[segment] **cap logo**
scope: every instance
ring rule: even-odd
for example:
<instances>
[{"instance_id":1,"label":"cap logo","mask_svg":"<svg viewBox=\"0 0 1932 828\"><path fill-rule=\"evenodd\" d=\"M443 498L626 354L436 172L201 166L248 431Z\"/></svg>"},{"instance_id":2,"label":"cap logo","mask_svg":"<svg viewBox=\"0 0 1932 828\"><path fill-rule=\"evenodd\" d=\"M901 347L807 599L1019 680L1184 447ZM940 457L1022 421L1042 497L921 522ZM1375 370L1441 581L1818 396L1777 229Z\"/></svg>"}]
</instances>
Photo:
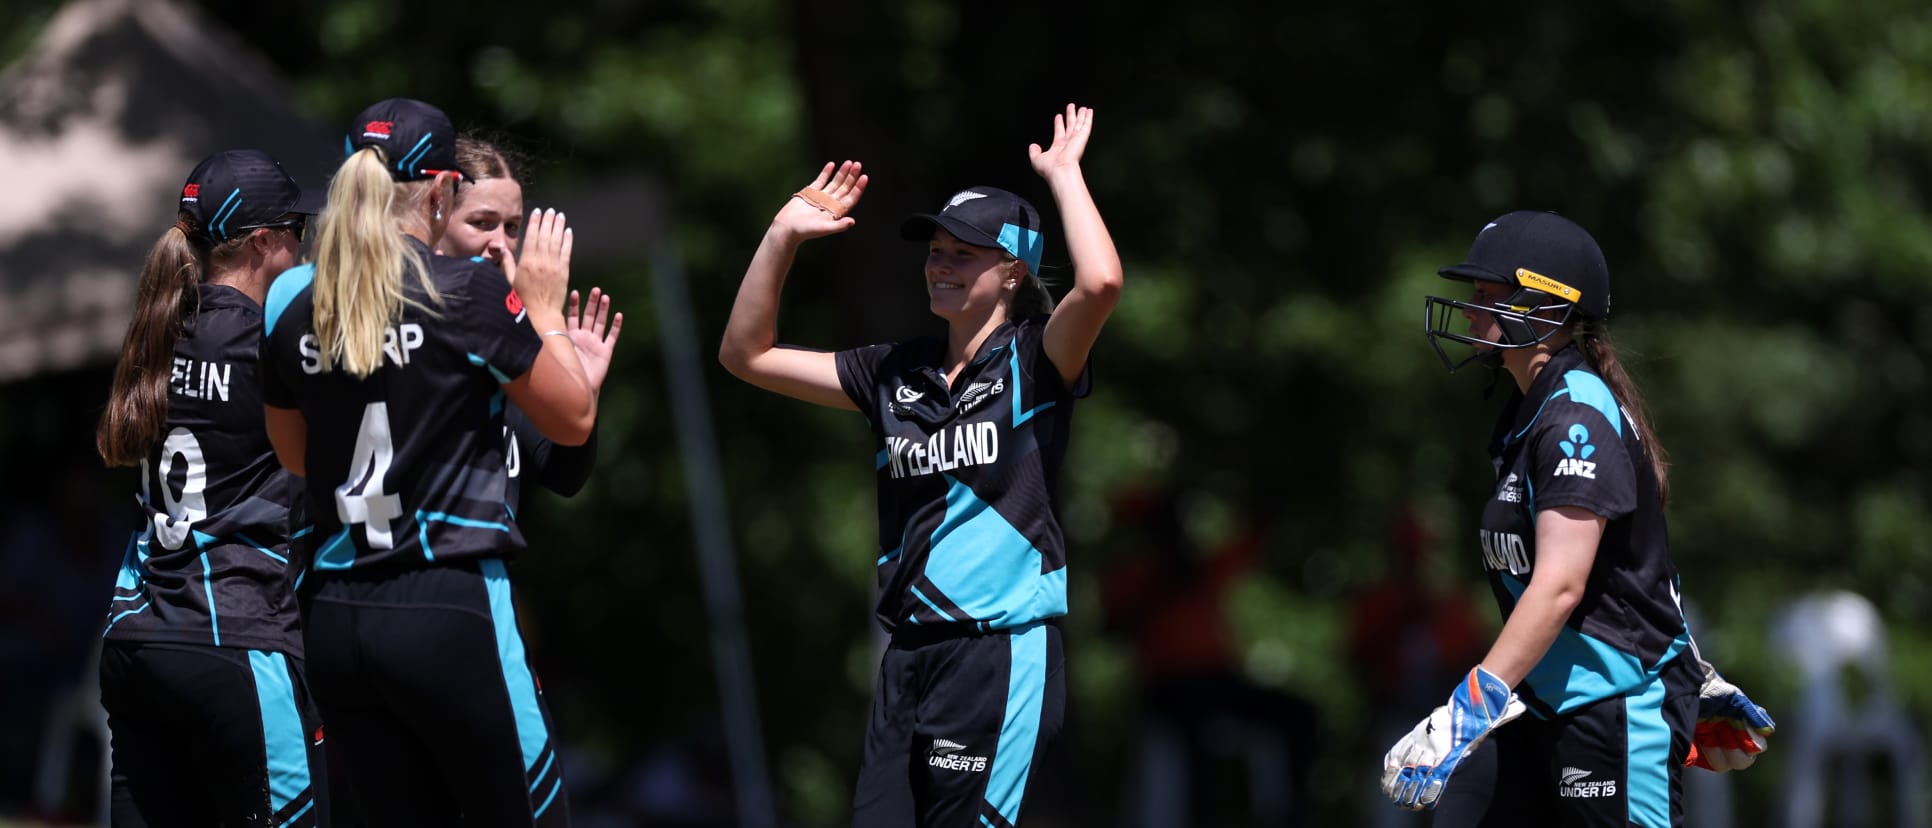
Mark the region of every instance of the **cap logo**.
<instances>
[{"instance_id":1,"label":"cap logo","mask_svg":"<svg viewBox=\"0 0 1932 828\"><path fill-rule=\"evenodd\" d=\"M1580 291L1563 283L1524 268L1520 268L1515 271L1520 285L1549 293L1573 304L1582 300Z\"/></svg>"},{"instance_id":2,"label":"cap logo","mask_svg":"<svg viewBox=\"0 0 1932 828\"><path fill-rule=\"evenodd\" d=\"M390 138L394 125L394 121L370 121L365 125L362 137L366 139L377 139L386 140Z\"/></svg>"},{"instance_id":3,"label":"cap logo","mask_svg":"<svg viewBox=\"0 0 1932 828\"><path fill-rule=\"evenodd\" d=\"M182 193L182 200L188 202L198 202L198 196L201 185L197 183L191 183L184 186Z\"/></svg>"},{"instance_id":4,"label":"cap logo","mask_svg":"<svg viewBox=\"0 0 1932 828\"><path fill-rule=\"evenodd\" d=\"M945 209L951 209L971 200L987 197L987 194L975 192L969 190L960 192L954 195L947 204Z\"/></svg>"}]
</instances>

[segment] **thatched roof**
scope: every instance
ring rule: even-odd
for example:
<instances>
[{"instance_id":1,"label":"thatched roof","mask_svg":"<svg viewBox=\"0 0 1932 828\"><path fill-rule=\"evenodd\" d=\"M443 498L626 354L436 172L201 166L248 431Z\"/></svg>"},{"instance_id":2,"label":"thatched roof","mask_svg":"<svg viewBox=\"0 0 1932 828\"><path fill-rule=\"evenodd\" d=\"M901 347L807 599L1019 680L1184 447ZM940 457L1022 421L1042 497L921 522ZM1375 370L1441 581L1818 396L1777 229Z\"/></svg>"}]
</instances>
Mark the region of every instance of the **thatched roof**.
<instances>
[{"instance_id":1,"label":"thatched roof","mask_svg":"<svg viewBox=\"0 0 1932 828\"><path fill-rule=\"evenodd\" d=\"M136 278L147 249L172 220L177 189L197 160L220 149L255 147L277 156L303 186L322 186L340 157L335 135L300 116L287 89L267 62L200 12L175 0L80 0L60 11L27 55L0 73L0 159L5 159L9 196L0 199L0 382L113 361L130 314Z\"/></svg>"}]
</instances>

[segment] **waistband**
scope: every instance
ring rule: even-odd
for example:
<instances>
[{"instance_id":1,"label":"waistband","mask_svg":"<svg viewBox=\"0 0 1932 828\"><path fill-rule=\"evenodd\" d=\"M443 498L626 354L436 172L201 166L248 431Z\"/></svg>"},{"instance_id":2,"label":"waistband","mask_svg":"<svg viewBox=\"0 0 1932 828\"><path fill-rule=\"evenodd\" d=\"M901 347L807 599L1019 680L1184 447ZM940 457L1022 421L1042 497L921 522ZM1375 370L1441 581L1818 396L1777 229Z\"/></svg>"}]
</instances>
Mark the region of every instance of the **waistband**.
<instances>
[{"instance_id":1,"label":"waistband","mask_svg":"<svg viewBox=\"0 0 1932 828\"><path fill-rule=\"evenodd\" d=\"M893 649L914 649L955 640L1015 635L1037 626L1043 626L1057 630L1060 625L1060 616L1012 628L985 628L981 623L960 623L925 625L905 624L892 631L887 647Z\"/></svg>"}]
</instances>

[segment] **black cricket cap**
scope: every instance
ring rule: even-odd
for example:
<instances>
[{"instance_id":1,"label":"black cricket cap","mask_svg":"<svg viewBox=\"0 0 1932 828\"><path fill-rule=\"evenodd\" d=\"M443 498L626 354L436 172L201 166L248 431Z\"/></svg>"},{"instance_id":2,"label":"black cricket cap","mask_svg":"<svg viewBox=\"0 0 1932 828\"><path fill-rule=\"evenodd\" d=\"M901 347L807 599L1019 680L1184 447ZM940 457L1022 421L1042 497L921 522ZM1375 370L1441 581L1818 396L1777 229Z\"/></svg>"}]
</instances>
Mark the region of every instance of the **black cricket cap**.
<instances>
[{"instance_id":1,"label":"black cricket cap","mask_svg":"<svg viewBox=\"0 0 1932 828\"><path fill-rule=\"evenodd\" d=\"M977 186L955 193L938 213L913 215L902 224L901 236L908 241L929 241L935 227L943 229L969 245L1002 249L1026 263L1032 275L1039 276L1043 247L1040 216L1034 207L1024 199L1010 192L993 187Z\"/></svg>"},{"instance_id":2,"label":"black cricket cap","mask_svg":"<svg viewBox=\"0 0 1932 828\"><path fill-rule=\"evenodd\" d=\"M1581 226L1555 213L1525 210L1508 213L1489 222L1474 240L1463 263L1439 269L1439 276L1465 281L1479 280L1540 289L1574 304L1578 313L1588 319L1605 320L1610 309L1610 288L1608 268L1599 244ZM1564 297L1561 287L1571 288L1577 295ZM1545 287L1532 277L1559 283ZM1528 271L1532 276L1524 276L1519 271Z\"/></svg>"},{"instance_id":3,"label":"black cricket cap","mask_svg":"<svg viewBox=\"0 0 1932 828\"><path fill-rule=\"evenodd\" d=\"M474 182L476 178L458 166L456 158L456 133L452 123L442 110L428 103L408 98L392 98L371 105L357 115L345 139L345 155L351 155L362 147L380 147L391 166L390 172L396 181L402 182L426 179L446 171L459 172L463 180Z\"/></svg>"},{"instance_id":4,"label":"black cricket cap","mask_svg":"<svg viewBox=\"0 0 1932 828\"><path fill-rule=\"evenodd\" d=\"M201 161L189 175L182 189L179 208L194 217L196 225L216 243L241 235L250 229L276 223L289 214L313 215L320 212L327 196L321 191L304 192L288 175L274 158L261 150L243 149L216 153Z\"/></svg>"}]
</instances>

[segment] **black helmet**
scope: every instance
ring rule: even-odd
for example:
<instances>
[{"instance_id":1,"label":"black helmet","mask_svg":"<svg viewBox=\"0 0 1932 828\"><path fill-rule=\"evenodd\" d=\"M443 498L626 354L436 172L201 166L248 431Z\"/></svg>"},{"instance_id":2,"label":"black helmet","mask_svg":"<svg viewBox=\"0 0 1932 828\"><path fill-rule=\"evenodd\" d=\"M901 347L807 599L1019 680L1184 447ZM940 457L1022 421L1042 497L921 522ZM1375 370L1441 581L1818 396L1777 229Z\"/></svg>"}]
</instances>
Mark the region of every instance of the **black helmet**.
<instances>
[{"instance_id":1,"label":"black helmet","mask_svg":"<svg viewBox=\"0 0 1932 828\"><path fill-rule=\"evenodd\" d=\"M1598 243L1581 226L1553 212L1515 211L1496 218L1479 231L1463 263L1438 270L1442 277L1468 282L1480 280L1513 286L1515 290L1499 304L1481 305L1429 295L1425 302L1425 333L1451 372L1479 358L1496 355L1499 350L1529 347L1542 342L1568 323L1573 315L1592 320L1605 320L1610 306L1609 271ZM1466 309L1489 313L1497 320L1501 339L1492 341L1448 330L1460 311ZM1444 339L1473 346L1490 346L1458 362L1442 348ZM1537 315L1551 311L1560 313L1555 319Z\"/></svg>"}]
</instances>

